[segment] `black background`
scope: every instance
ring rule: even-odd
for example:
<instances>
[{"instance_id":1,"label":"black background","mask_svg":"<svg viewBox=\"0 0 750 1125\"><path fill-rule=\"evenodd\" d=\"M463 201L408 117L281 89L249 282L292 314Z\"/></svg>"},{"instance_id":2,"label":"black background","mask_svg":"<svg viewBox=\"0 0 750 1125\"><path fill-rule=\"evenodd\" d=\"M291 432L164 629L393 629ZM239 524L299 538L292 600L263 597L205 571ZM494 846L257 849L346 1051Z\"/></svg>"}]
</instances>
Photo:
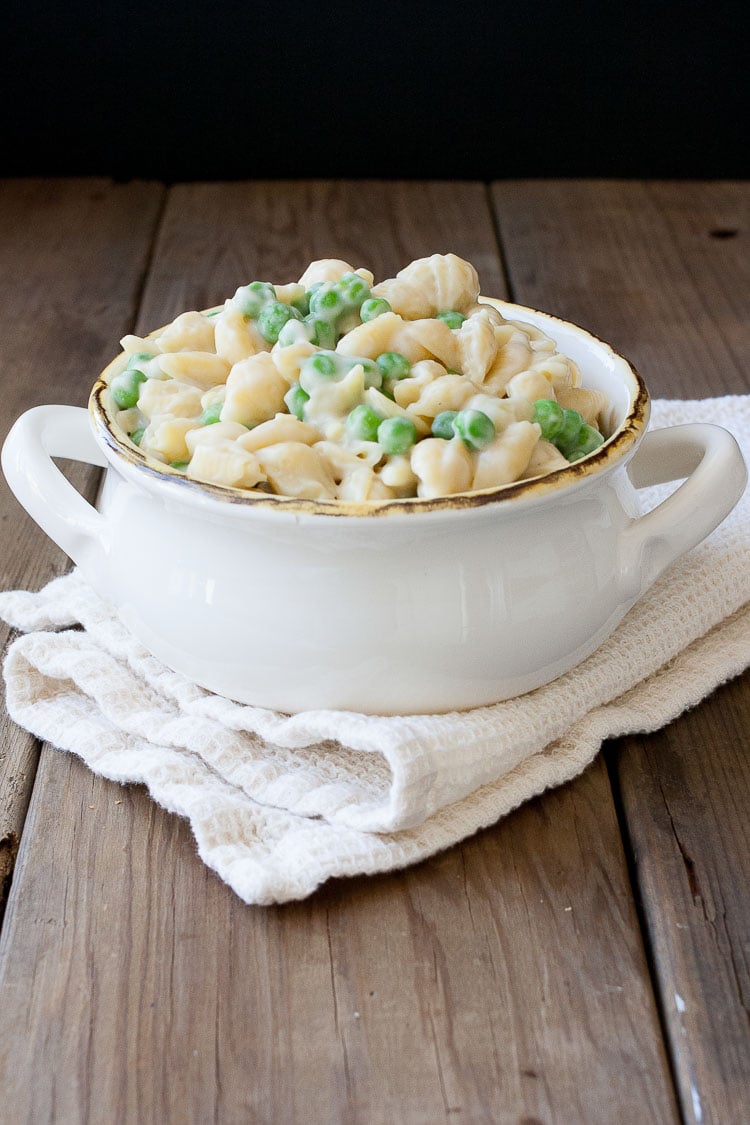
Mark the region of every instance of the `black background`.
<instances>
[{"instance_id":1,"label":"black background","mask_svg":"<svg viewBox=\"0 0 750 1125\"><path fill-rule=\"evenodd\" d=\"M528 3L328 3L213 3L189 0L182 6L14 0L4 11L0 84L2 174L94 174L174 180L316 176L462 178L553 176L745 177L748 173L748 26L720 4L564 4L551 0Z\"/></svg>"}]
</instances>

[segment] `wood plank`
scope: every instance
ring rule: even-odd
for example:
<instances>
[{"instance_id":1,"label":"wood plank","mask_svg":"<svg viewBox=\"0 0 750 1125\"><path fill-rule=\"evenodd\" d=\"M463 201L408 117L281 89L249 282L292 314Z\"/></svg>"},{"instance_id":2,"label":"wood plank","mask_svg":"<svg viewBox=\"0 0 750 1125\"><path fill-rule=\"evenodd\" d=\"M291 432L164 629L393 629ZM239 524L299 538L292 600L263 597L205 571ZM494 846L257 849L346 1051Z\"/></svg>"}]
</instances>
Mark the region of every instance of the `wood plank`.
<instances>
[{"instance_id":1,"label":"wood plank","mask_svg":"<svg viewBox=\"0 0 750 1125\"><path fill-rule=\"evenodd\" d=\"M635 363L656 397L746 393L750 387L747 334L748 216L750 185L741 184L669 185L632 182L542 181L511 181L494 185L493 193L514 299L571 320L601 336ZM741 231L733 237L711 237L714 231Z\"/></svg>"},{"instance_id":2,"label":"wood plank","mask_svg":"<svg viewBox=\"0 0 750 1125\"><path fill-rule=\"evenodd\" d=\"M750 675L745 674L665 731L625 747L618 752L619 782L647 913L650 938L659 969L662 997L685 1120L700 1125L745 1120L750 1106L750 891L746 875L750 868L750 770L746 753L750 736ZM702 326L714 354L730 356L734 364L728 373L722 362L707 375L699 360L680 373L689 393L721 393L724 389L746 391L750 383L750 261L750 184L660 185L650 188L655 207L669 228L676 251L689 269L700 304L710 311L711 324Z\"/></svg>"},{"instance_id":3,"label":"wood plank","mask_svg":"<svg viewBox=\"0 0 750 1125\"><path fill-rule=\"evenodd\" d=\"M35 405L54 402L86 404L91 383L111 352L112 342L132 325L152 235L163 194L161 186L138 183L114 186L106 180L17 180L0 182L0 373L4 385L0 406L0 441L21 412ZM0 720L0 915L36 770L38 751L34 741L8 721L4 711ZM68 567L68 560L22 510L0 478L0 525L3 529L0 577L2 588L38 588ZM76 465L67 475L89 499L94 499L99 471ZM0 622L0 646L5 650L10 631Z\"/></svg>"},{"instance_id":4,"label":"wood plank","mask_svg":"<svg viewBox=\"0 0 750 1125\"><path fill-rule=\"evenodd\" d=\"M49 751L43 757L14 881L0 957L0 1064L18 1121L202 1121L428 1123L451 1120L513 1122L676 1121L674 1100L606 771L600 762L580 779L435 860L400 874L331 883L308 901L279 908L247 909L198 862L185 825L155 808L138 788L123 790L93 777L75 761ZM170 195L139 319L142 330L163 322L182 308L212 303L254 276L294 276L312 256L340 255L390 273L412 257L437 249L452 249L478 263L486 290L502 293L502 277L483 186L467 184L304 184L178 186ZM56 832L45 831L45 809L57 809Z\"/></svg>"},{"instance_id":5,"label":"wood plank","mask_svg":"<svg viewBox=\"0 0 750 1125\"><path fill-rule=\"evenodd\" d=\"M719 1124L745 1121L750 1103L750 897L747 874L750 870L750 762L747 755L750 727L750 684L745 676L723 687L705 706L650 738L626 741L617 748L616 767L659 980L686 1122Z\"/></svg>"},{"instance_id":6,"label":"wood plank","mask_svg":"<svg viewBox=\"0 0 750 1125\"><path fill-rule=\"evenodd\" d=\"M620 841L602 764L465 845L403 874L332 883L307 902L266 910L246 908L196 859L186 824L159 811L138 788L121 789L94 777L75 759L60 755L43 765L23 844L6 923L7 959L0 993L10 1032L0 1032L0 1074L16 1121L203 1121L425 1123L452 1120L618 1122L677 1120L653 1062L652 999L625 877L610 858L620 856ZM18 1072L30 1044L36 1052L36 1081ZM54 834L49 832L48 807L60 809Z\"/></svg>"},{"instance_id":7,"label":"wood plank","mask_svg":"<svg viewBox=\"0 0 750 1125\"><path fill-rule=\"evenodd\" d=\"M746 751L750 730L750 675L745 675L665 730L647 739L630 739L616 747L614 758L652 948L684 1116L687 1121L724 1123L745 1120L750 1102L750 1036L748 1032L750 890L743 874L750 870L750 840L747 829L750 789ZM578 318L632 356L658 393L687 397L747 391L750 384L750 258L747 247L750 213L750 184L499 184L494 191L509 270L518 293L531 304L542 294L564 315ZM537 214L546 216L538 239L531 236Z\"/></svg>"}]
</instances>

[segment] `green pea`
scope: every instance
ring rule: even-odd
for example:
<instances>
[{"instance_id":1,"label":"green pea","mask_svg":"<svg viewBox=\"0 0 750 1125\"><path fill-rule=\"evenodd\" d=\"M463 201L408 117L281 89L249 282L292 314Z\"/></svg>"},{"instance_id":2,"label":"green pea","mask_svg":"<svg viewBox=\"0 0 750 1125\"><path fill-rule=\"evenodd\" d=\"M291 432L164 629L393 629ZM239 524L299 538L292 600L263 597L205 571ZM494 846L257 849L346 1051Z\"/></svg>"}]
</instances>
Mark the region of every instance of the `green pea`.
<instances>
[{"instance_id":1,"label":"green pea","mask_svg":"<svg viewBox=\"0 0 750 1125\"><path fill-rule=\"evenodd\" d=\"M140 426L129 435L130 440L137 446L139 446L145 432L145 426Z\"/></svg>"},{"instance_id":2,"label":"green pea","mask_svg":"<svg viewBox=\"0 0 750 1125\"><path fill-rule=\"evenodd\" d=\"M392 311L391 305L387 300L380 298L368 298L362 304L360 308L360 317L363 323L369 322L375 319L382 314Z\"/></svg>"},{"instance_id":3,"label":"green pea","mask_svg":"<svg viewBox=\"0 0 750 1125\"><path fill-rule=\"evenodd\" d=\"M328 377L334 376L338 373L339 367L335 356L322 352L312 356L306 363L305 366L319 374Z\"/></svg>"},{"instance_id":4,"label":"green pea","mask_svg":"<svg viewBox=\"0 0 750 1125\"><path fill-rule=\"evenodd\" d=\"M303 389L309 393L322 384L338 380L348 367L339 356L332 352L318 352L307 359L301 367L299 381Z\"/></svg>"},{"instance_id":5,"label":"green pea","mask_svg":"<svg viewBox=\"0 0 750 1125\"><path fill-rule=\"evenodd\" d=\"M296 417L301 421L304 421L304 406L309 401L310 395L298 384L294 384L284 396L284 400L290 413Z\"/></svg>"},{"instance_id":6,"label":"green pea","mask_svg":"<svg viewBox=\"0 0 750 1125\"><path fill-rule=\"evenodd\" d=\"M581 429L577 445L571 450L567 451L565 455L568 461L576 461L590 453L603 444L604 440L603 436L598 430L591 426L584 423Z\"/></svg>"},{"instance_id":7,"label":"green pea","mask_svg":"<svg viewBox=\"0 0 750 1125\"><path fill-rule=\"evenodd\" d=\"M125 410L135 407L138 401L140 384L146 381L146 376L140 371L136 369L127 369L114 377L110 385L110 389L113 399L118 408Z\"/></svg>"},{"instance_id":8,"label":"green pea","mask_svg":"<svg viewBox=\"0 0 750 1125\"><path fill-rule=\"evenodd\" d=\"M533 420L540 425L543 440L554 442L565 424L565 415L562 407L554 400L541 399L534 402L533 413Z\"/></svg>"},{"instance_id":9,"label":"green pea","mask_svg":"<svg viewBox=\"0 0 750 1125\"><path fill-rule=\"evenodd\" d=\"M404 355L394 352L387 352L377 356L377 363L383 375L384 379L392 381L397 381L407 377L410 374L411 368L409 361Z\"/></svg>"},{"instance_id":10,"label":"green pea","mask_svg":"<svg viewBox=\"0 0 750 1125\"><path fill-rule=\"evenodd\" d=\"M234 301L244 316L249 319L257 319L262 308L270 302L276 300L276 292L274 287L271 283L257 281L238 289L235 295Z\"/></svg>"},{"instance_id":11,"label":"green pea","mask_svg":"<svg viewBox=\"0 0 750 1125\"><path fill-rule=\"evenodd\" d=\"M291 306L299 312L303 318L307 316L309 312L309 301L306 293L290 302Z\"/></svg>"},{"instance_id":12,"label":"green pea","mask_svg":"<svg viewBox=\"0 0 750 1125\"><path fill-rule=\"evenodd\" d=\"M171 467L179 470L183 470L189 465L189 461L175 461L170 463Z\"/></svg>"},{"instance_id":13,"label":"green pea","mask_svg":"<svg viewBox=\"0 0 750 1125\"><path fill-rule=\"evenodd\" d=\"M354 273L344 275L336 285L336 287L344 303L351 308L359 308L365 299L369 296L370 288L365 279Z\"/></svg>"},{"instance_id":14,"label":"green pea","mask_svg":"<svg viewBox=\"0 0 750 1125\"><path fill-rule=\"evenodd\" d=\"M148 362L154 358L154 353L138 352L130 354L127 364L127 369L140 369L140 365Z\"/></svg>"},{"instance_id":15,"label":"green pea","mask_svg":"<svg viewBox=\"0 0 750 1125\"><path fill-rule=\"evenodd\" d=\"M364 403L355 407L348 415L346 421L346 432L353 438L357 440L374 442L378 440L379 427L383 420L381 416L369 406Z\"/></svg>"},{"instance_id":16,"label":"green pea","mask_svg":"<svg viewBox=\"0 0 750 1125\"><path fill-rule=\"evenodd\" d=\"M416 425L409 419L399 416L384 419L379 425L377 431L377 440L382 449L388 454L397 455L404 454L415 444L417 437Z\"/></svg>"},{"instance_id":17,"label":"green pea","mask_svg":"<svg viewBox=\"0 0 750 1125\"><path fill-rule=\"evenodd\" d=\"M330 321L316 317L311 313L305 320L311 331L311 342L321 348L331 350L335 347L336 341L336 331L334 326Z\"/></svg>"},{"instance_id":18,"label":"green pea","mask_svg":"<svg viewBox=\"0 0 750 1125\"><path fill-rule=\"evenodd\" d=\"M454 423L458 412L449 410L439 413L433 421L431 431L434 437L442 438L449 441L455 434Z\"/></svg>"},{"instance_id":19,"label":"green pea","mask_svg":"<svg viewBox=\"0 0 750 1125\"><path fill-rule=\"evenodd\" d=\"M478 410L466 409L458 412L453 422L455 434L460 436L467 446L476 450L480 450L489 446L495 440L496 432L494 424L487 414Z\"/></svg>"},{"instance_id":20,"label":"green pea","mask_svg":"<svg viewBox=\"0 0 750 1125\"><path fill-rule=\"evenodd\" d=\"M345 311L346 305L340 292L330 283L325 283L311 293L309 301L310 314L317 318L331 322Z\"/></svg>"},{"instance_id":21,"label":"green pea","mask_svg":"<svg viewBox=\"0 0 750 1125\"><path fill-rule=\"evenodd\" d=\"M219 422L223 404L220 400L211 404L204 409L198 420L200 425L204 426L214 424Z\"/></svg>"},{"instance_id":22,"label":"green pea","mask_svg":"<svg viewBox=\"0 0 750 1125\"><path fill-rule=\"evenodd\" d=\"M564 419L563 426L554 438L554 443L564 456L578 446L584 421L580 413L566 407L563 411Z\"/></svg>"},{"instance_id":23,"label":"green pea","mask_svg":"<svg viewBox=\"0 0 750 1125\"><path fill-rule=\"evenodd\" d=\"M460 312L453 310L445 310L436 314L436 319L440 319L446 323L451 330L459 329L466 319Z\"/></svg>"},{"instance_id":24,"label":"green pea","mask_svg":"<svg viewBox=\"0 0 750 1125\"><path fill-rule=\"evenodd\" d=\"M260 333L267 342L274 344L278 341L280 332L290 319L302 320L301 314L291 306L277 301L267 303L260 311L257 320L258 329Z\"/></svg>"}]
</instances>

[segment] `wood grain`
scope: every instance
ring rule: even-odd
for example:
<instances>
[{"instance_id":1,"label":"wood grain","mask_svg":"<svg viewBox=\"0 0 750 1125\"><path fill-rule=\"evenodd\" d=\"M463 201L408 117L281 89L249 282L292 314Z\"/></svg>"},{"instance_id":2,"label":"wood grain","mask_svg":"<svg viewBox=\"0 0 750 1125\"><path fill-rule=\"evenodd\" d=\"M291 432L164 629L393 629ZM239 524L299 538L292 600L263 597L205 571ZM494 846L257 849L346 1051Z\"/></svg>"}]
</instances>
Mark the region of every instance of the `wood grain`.
<instances>
[{"instance_id":1,"label":"wood grain","mask_svg":"<svg viewBox=\"0 0 750 1125\"><path fill-rule=\"evenodd\" d=\"M115 186L104 180L22 180L0 182L0 371L4 391L0 399L0 442L22 411L43 403L86 404L91 383L112 351L112 342L131 327L163 191L160 186L137 183ZM0 523L3 545L0 554L0 588L38 588L65 569L69 562L20 507L0 477ZM4 713L0 721L0 915L36 770L38 751L34 740L10 723ZM99 471L79 465L69 469L68 477L91 500L95 495ZM10 631L0 622L0 646L5 650Z\"/></svg>"},{"instance_id":2,"label":"wood grain","mask_svg":"<svg viewBox=\"0 0 750 1125\"><path fill-rule=\"evenodd\" d=\"M747 754L750 725L750 691L747 676L726 686L690 715L648 739L626 740L618 749L616 762L627 824L655 962L685 1121L715 1125L746 1120L750 1101L750 898L747 877L750 867L750 761Z\"/></svg>"},{"instance_id":3,"label":"wood grain","mask_svg":"<svg viewBox=\"0 0 750 1125\"><path fill-rule=\"evenodd\" d=\"M750 727L750 675L745 675L659 734L643 740L629 739L617 748L615 758L622 799L685 1120L724 1123L745 1121L750 1103L750 969L750 892L745 874L750 870L750 839L747 828L750 786L746 752ZM582 320L633 357L657 393L687 397L747 391L750 386L750 184L559 184L497 185L493 193L515 293L530 303L547 294L563 314ZM534 215L545 214L539 238L535 236Z\"/></svg>"},{"instance_id":4,"label":"wood grain","mask_svg":"<svg viewBox=\"0 0 750 1125\"><path fill-rule=\"evenodd\" d=\"M575 783L531 803L506 821L432 861L400 874L331 883L305 902L280 908L247 909L198 861L185 824L161 812L136 788L122 789L94 777L73 759L45 750L39 769L0 946L0 1072L15 1122L329 1122L428 1125L443 1121L514 1123L676 1121L675 1103L606 770L600 761ZM171 190L137 322L144 329L162 323L182 308L212 303L252 276L293 276L310 257L338 254L387 272L432 249L452 249L478 263L485 290L502 293L502 276L484 187L470 184L313 184L199 185Z\"/></svg>"},{"instance_id":5,"label":"wood grain","mask_svg":"<svg viewBox=\"0 0 750 1125\"><path fill-rule=\"evenodd\" d=\"M750 213L750 184L687 185L628 182L544 181L494 184L493 195L514 298L571 320L601 336L635 363L655 397L700 396L747 392L750 386L747 302ZM716 231L730 232L731 237L713 237Z\"/></svg>"},{"instance_id":6,"label":"wood grain","mask_svg":"<svg viewBox=\"0 0 750 1125\"><path fill-rule=\"evenodd\" d=\"M611 859L621 853L616 817L601 799L608 782L602 765L467 844L404 874L332 883L307 902L263 910L244 907L197 859L185 823L165 815L137 788L121 789L94 777L78 762L46 750L7 915L1 997L12 1034L0 1033L0 1073L17 1121L333 1122L428 1123L441 1121L546 1122L675 1121L653 1022L653 1003L624 873ZM29 1081L24 1061L32 1044L36 1081ZM54 832L49 831L49 807L59 809Z\"/></svg>"}]
</instances>

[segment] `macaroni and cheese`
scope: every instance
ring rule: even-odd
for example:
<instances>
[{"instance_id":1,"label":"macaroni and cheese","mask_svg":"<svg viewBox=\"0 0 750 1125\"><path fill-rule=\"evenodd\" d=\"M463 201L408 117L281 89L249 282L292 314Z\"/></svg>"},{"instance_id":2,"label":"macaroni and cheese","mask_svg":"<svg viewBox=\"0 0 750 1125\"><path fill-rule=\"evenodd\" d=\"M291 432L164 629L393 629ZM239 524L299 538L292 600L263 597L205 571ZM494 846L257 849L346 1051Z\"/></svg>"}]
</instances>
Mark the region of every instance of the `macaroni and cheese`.
<instances>
[{"instance_id":1,"label":"macaroni and cheese","mask_svg":"<svg viewBox=\"0 0 750 1125\"><path fill-rule=\"evenodd\" d=\"M552 472L594 451L605 439L610 407L602 393L584 388L576 363L557 352L554 342L536 327L504 318L494 306L481 303L477 273L471 264L450 253L413 261L393 278L375 284L371 272L331 258L311 263L297 283L278 285L259 280L240 287L219 309L185 312L155 335L122 339L123 354L108 373L111 412L118 429L149 458L197 481L291 497L362 502L411 497L433 498L501 486Z\"/></svg>"}]
</instances>

